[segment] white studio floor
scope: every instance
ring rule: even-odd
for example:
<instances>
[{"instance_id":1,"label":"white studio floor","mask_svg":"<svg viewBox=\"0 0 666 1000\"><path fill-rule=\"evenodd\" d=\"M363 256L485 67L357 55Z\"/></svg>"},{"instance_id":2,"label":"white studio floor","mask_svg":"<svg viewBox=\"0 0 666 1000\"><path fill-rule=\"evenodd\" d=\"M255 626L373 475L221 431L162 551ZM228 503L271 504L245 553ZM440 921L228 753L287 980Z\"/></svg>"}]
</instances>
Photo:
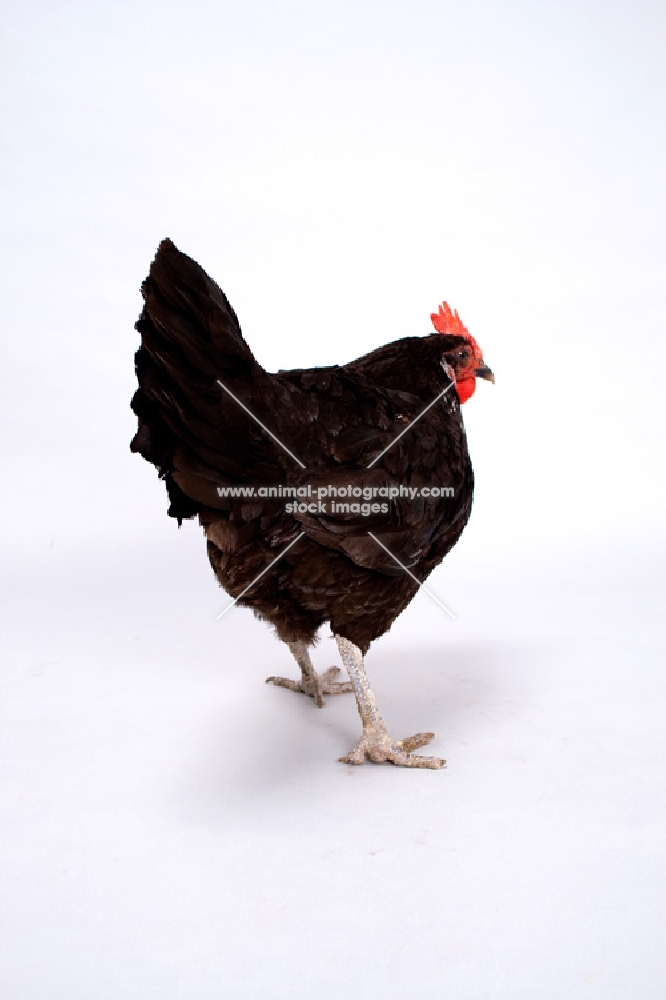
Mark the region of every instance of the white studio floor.
<instances>
[{"instance_id":1,"label":"white studio floor","mask_svg":"<svg viewBox=\"0 0 666 1000\"><path fill-rule=\"evenodd\" d=\"M6 998L196 1000L331 997L454 997L458 1000L662 997L664 985L664 648L658 618L664 605L651 560L588 553L575 568L542 553L500 571L453 554L430 582L459 614L454 624L422 594L368 657L370 675L390 730L399 737L431 726L438 735L432 751L448 757L447 770L435 772L337 764L360 728L351 695L332 700L319 712L308 699L262 684L267 673L292 671L289 654L248 611L235 610L216 623L227 597L216 589L195 529L146 552L60 557L8 597L8 663L3 696L3 851L10 889L4 893L2 985ZM320 667L336 661L334 641L324 638L315 655Z\"/></svg>"}]
</instances>

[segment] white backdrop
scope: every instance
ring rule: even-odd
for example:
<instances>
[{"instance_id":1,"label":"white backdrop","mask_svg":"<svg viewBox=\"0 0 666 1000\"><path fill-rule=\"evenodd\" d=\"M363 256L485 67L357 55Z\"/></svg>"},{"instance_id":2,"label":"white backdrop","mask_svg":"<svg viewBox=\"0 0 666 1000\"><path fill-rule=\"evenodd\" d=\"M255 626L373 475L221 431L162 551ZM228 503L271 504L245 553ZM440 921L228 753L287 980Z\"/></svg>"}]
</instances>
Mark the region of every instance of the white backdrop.
<instances>
[{"instance_id":1,"label":"white backdrop","mask_svg":"<svg viewBox=\"0 0 666 1000\"><path fill-rule=\"evenodd\" d=\"M663 625L664 132L663 7L650 2L252 2L34 2L3 4L2 360L5 586L3 734L4 986L7 996L43 1000L328 996L499 998L661 998L664 992ZM151 467L129 453L139 288L158 243L165 235L202 264L227 292L257 358L269 369L345 362L397 336L429 332L429 314L443 298L459 311L497 376L463 408L477 480L476 510L462 540L430 583L459 615L454 625L422 594L367 658L380 703L395 736L432 727L449 766L442 774L336 764L355 739L359 721L349 700L330 701L324 710L261 683L266 674L291 670L288 654L246 610L213 619L227 600L212 578L199 529L167 520L164 490ZM323 639L317 662L333 662L333 643Z\"/></svg>"}]
</instances>

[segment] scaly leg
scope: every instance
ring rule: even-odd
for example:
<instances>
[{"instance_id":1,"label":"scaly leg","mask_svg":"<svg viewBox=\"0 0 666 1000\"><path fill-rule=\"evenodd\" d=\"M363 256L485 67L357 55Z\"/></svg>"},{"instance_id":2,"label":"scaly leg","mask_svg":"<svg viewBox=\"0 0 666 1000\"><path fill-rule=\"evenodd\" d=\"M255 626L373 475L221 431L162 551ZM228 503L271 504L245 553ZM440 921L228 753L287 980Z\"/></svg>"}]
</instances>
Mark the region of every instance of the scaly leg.
<instances>
[{"instance_id":1,"label":"scaly leg","mask_svg":"<svg viewBox=\"0 0 666 1000\"><path fill-rule=\"evenodd\" d=\"M291 690L304 693L314 698L317 707L324 707L324 694L336 694L354 691L351 682L341 682L332 680L341 670L336 666L332 666L319 675L314 668L310 658L308 644L299 640L287 643L301 670L301 682L282 677L272 676L265 681Z\"/></svg>"},{"instance_id":2,"label":"scaly leg","mask_svg":"<svg viewBox=\"0 0 666 1000\"><path fill-rule=\"evenodd\" d=\"M366 758L378 763L389 762L400 766L437 769L444 766L446 761L440 758L412 754L411 751L428 743L434 737L434 733L420 733L399 741L393 741L390 737L381 716L373 693L370 688L363 662L363 656L360 649L347 639L337 635L336 639L342 659L351 679L363 728L363 735L357 744L348 755L340 760L352 764L362 764Z\"/></svg>"}]
</instances>

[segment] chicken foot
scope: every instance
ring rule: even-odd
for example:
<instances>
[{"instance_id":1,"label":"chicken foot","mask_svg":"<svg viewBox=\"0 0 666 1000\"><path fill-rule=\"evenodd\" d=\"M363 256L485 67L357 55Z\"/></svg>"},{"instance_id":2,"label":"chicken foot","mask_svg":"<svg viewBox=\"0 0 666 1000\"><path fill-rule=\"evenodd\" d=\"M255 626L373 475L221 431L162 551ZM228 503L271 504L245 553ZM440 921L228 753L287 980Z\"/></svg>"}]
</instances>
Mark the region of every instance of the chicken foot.
<instances>
[{"instance_id":1,"label":"chicken foot","mask_svg":"<svg viewBox=\"0 0 666 1000\"><path fill-rule=\"evenodd\" d=\"M340 667L332 666L320 674L315 670L310 657L308 645L302 640L286 643L301 669L301 680L297 681L284 677L272 676L267 678L266 683L271 683L295 691L303 693L313 698L317 707L324 707L324 695L329 695L350 692L354 690L351 682L343 682L332 680L340 671Z\"/></svg>"},{"instance_id":2,"label":"chicken foot","mask_svg":"<svg viewBox=\"0 0 666 1000\"><path fill-rule=\"evenodd\" d=\"M443 767L447 761L440 758L412 754L413 750L428 743L434 737L434 733L420 733L399 741L391 740L381 716L364 667L362 651L355 645L341 636L335 635L341 657L350 677L363 727L363 735L354 748L340 761L352 764L362 764L367 758L375 763L388 762L400 766L437 769Z\"/></svg>"}]
</instances>

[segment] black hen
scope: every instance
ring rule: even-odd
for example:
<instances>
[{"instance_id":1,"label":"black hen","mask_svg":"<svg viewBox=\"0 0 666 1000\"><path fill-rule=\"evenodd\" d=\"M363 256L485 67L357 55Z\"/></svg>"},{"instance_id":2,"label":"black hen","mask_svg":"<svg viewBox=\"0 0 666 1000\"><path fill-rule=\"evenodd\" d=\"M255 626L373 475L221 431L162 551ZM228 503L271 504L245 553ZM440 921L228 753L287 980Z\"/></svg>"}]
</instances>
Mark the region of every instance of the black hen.
<instances>
[{"instance_id":1,"label":"black hen","mask_svg":"<svg viewBox=\"0 0 666 1000\"><path fill-rule=\"evenodd\" d=\"M344 366L268 374L257 362L243 339L236 315L221 290L193 260L164 239L142 287L145 306L136 326L142 337L135 361L139 387L131 403L140 423L131 447L158 468L170 496L169 514L179 520L197 515L207 536L209 558L219 582L232 597L272 624L301 667L301 682L269 677L274 683L310 694L322 706L324 694L354 690L363 725L363 737L344 760L358 764L367 758L412 766L442 767L443 761L410 753L433 737L429 732L397 742L389 738L366 680L362 657L373 640L387 631L423 581L457 541L469 517L474 483L459 406L474 390L476 376L493 379L474 340L445 304L433 318L438 334L400 339ZM336 667L319 676L308 655L320 626L329 622L352 682L335 682Z\"/></svg>"}]
</instances>

